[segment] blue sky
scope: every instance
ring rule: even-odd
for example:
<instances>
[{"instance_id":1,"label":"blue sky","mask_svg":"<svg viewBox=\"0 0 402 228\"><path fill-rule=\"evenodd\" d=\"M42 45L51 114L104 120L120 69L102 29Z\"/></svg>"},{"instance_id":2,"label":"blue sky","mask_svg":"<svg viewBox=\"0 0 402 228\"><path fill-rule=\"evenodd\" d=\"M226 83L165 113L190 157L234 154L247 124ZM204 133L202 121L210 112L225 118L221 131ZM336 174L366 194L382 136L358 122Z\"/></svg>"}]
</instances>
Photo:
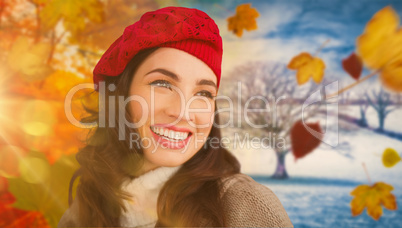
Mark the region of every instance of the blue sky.
<instances>
[{"instance_id":1,"label":"blue sky","mask_svg":"<svg viewBox=\"0 0 402 228\"><path fill-rule=\"evenodd\" d=\"M223 77L227 76L236 65L243 64L249 61L273 61L287 64L291 58L303 51L315 53L322 43L329 39L329 43L322 50L318 56L324 59L327 65L326 73L343 80L348 83L349 78L343 71L341 67L341 61L355 49L355 40L364 30L365 25L375 13L389 4L402 16L402 0L357 0L353 1L339 0L269 0L247 1L232 0L220 1L215 0L209 1L186 0L177 2L183 6L197 8L205 11L214 18L220 29L224 44ZM227 23L226 18L233 15L236 10L236 6L243 3L252 3L252 7L257 8L260 14L258 21L258 31L246 32L241 39L237 37L227 30Z\"/></svg>"}]
</instances>

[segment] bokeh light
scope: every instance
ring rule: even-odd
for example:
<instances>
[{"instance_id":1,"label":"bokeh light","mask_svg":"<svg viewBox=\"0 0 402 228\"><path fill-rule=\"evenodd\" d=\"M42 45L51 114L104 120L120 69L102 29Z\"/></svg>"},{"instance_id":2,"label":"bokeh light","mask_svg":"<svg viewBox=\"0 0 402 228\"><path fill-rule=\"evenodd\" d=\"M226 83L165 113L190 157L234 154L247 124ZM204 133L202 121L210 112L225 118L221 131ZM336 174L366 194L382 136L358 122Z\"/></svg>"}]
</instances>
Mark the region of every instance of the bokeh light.
<instances>
[{"instance_id":1,"label":"bokeh light","mask_svg":"<svg viewBox=\"0 0 402 228\"><path fill-rule=\"evenodd\" d=\"M21 176L26 182L39 184L40 183L45 183L49 176L49 167L48 163L44 160L39 158L31 157L28 156L20 160L19 166L19 170L21 174Z\"/></svg>"},{"instance_id":2,"label":"bokeh light","mask_svg":"<svg viewBox=\"0 0 402 228\"><path fill-rule=\"evenodd\" d=\"M21 112L21 121L22 127L25 133L35 136L41 136L48 135L52 133L52 128L56 120L56 114L52 107L50 103L45 101L39 100L29 100L23 105L24 107Z\"/></svg>"}]
</instances>

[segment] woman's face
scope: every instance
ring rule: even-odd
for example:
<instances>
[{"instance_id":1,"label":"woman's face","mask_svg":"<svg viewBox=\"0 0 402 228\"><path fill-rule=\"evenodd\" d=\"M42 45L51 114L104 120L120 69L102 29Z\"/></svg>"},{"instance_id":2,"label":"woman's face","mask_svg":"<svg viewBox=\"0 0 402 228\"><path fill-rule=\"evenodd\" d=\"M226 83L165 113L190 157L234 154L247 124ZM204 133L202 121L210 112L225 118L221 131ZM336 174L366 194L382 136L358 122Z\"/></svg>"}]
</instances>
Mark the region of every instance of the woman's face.
<instances>
[{"instance_id":1,"label":"woman's face","mask_svg":"<svg viewBox=\"0 0 402 228\"><path fill-rule=\"evenodd\" d=\"M217 94L217 79L213 71L202 61L189 53L173 48L159 48L144 60L134 75L130 88L130 95L133 100L129 103L134 123L138 124L139 135L132 135L131 140L142 139L137 141L143 149L145 161L142 173L160 166L179 166L187 161L203 147L210 132L213 124L215 102L214 98Z\"/></svg>"}]
</instances>

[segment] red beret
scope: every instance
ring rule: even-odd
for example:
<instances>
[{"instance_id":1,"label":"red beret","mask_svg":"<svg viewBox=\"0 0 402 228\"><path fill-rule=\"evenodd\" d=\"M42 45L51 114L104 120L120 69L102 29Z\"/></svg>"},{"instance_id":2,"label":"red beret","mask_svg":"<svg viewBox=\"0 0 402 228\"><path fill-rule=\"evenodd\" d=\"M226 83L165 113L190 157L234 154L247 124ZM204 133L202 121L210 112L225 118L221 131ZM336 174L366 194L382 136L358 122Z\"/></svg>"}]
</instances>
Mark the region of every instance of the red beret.
<instances>
[{"instance_id":1,"label":"red beret","mask_svg":"<svg viewBox=\"0 0 402 228\"><path fill-rule=\"evenodd\" d=\"M217 86L219 87L223 49L222 48L222 41L217 24L207 14L200 10L182 7L168 7L145 13L137 22L125 28L124 32L107 50L103 55L95 67L93 74L93 79L96 91L98 88L98 83L104 80L104 76L119 76L123 71L130 60L140 51L144 49L156 47L171 47L185 51L195 56L207 64L213 71L217 78Z\"/></svg>"}]
</instances>

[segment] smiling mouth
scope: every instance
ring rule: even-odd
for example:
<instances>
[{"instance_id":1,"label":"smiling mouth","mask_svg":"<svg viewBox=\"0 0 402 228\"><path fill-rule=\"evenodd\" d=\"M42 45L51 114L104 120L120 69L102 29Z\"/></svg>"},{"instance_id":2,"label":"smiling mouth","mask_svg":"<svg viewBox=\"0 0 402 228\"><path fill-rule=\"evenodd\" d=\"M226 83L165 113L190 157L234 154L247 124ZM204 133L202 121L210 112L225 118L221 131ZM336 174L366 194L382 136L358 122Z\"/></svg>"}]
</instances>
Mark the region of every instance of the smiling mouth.
<instances>
[{"instance_id":1,"label":"smiling mouth","mask_svg":"<svg viewBox=\"0 0 402 228\"><path fill-rule=\"evenodd\" d=\"M161 127L159 127L151 126L150 128L152 132L161 137L168 140L175 142L183 141L185 140L193 134L190 132L186 132L176 131L169 129Z\"/></svg>"}]
</instances>

